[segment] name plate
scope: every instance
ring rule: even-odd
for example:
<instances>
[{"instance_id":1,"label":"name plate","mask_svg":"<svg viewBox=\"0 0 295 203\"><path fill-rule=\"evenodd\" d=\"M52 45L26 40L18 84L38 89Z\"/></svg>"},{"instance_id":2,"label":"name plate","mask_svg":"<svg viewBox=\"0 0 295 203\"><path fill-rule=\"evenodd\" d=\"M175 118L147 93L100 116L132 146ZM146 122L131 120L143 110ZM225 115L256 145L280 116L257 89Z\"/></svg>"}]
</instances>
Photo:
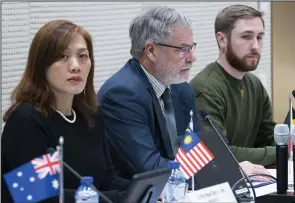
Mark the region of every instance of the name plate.
<instances>
[{"instance_id":1,"label":"name plate","mask_svg":"<svg viewBox=\"0 0 295 203\"><path fill-rule=\"evenodd\" d=\"M237 201L234 195L228 182L224 182L226 183L223 183L212 186L194 191L188 191L187 196L190 202L218 202L237 203Z\"/></svg>"}]
</instances>

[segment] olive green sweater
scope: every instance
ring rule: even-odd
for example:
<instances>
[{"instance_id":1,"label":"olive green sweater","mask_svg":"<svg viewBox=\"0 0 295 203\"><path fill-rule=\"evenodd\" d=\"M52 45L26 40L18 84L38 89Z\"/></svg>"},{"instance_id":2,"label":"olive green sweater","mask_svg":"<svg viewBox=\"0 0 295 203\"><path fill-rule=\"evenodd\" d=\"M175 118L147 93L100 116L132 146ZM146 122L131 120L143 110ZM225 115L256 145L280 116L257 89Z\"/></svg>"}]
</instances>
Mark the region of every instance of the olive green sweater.
<instances>
[{"instance_id":1,"label":"olive green sweater","mask_svg":"<svg viewBox=\"0 0 295 203\"><path fill-rule=\"evenodd\" d=\"M204 109L210 114L216 126L219 130L228 140L228 142L232 149L233 153L240 162L246 160L256 164L268 165L275 163L275 144L273 136L273 131L275 124L272 119L272 113L271 102L265 89L259 79L254 75L250 73L246 73L242 80L236 79L225 71L217 62L213 62L206 67L192 79L190 83L195 92L197 105L199 110ZM207 121L203 121L205 130L212 129Z\"/></svg>"}]
</instances>

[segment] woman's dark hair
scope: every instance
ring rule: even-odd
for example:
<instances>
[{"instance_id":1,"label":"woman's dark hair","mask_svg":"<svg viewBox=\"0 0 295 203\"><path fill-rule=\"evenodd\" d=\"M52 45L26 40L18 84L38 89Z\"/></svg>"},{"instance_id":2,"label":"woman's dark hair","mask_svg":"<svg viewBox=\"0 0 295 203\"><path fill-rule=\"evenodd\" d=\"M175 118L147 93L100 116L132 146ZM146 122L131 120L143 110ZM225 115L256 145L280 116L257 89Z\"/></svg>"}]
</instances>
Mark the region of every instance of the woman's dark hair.
<instances>
[{"instance_id":1,"label":"woman's dark hair","mask_svg":"<svg viewBox=\"0 0 295 203\"><path fill-rule=\"evenodd\" d=\"M11 97L12 104L5 113L3 120L7 121L9 114L19 106L26 103L33 104L37 110L46 116L51 110L50 103L53 99L54 95L48 85L45 74L47 69L55 62L56 62L75 36L80 35L85 39L91 62L91 66L84 91L81 93L74 96L73 104L73 108L83 116L90 127L93 125L92 117L92 113L96 112L98 107L98 103L95 92L93 80L94 76L94 67L93 44L90 34L81 27L71 22L64 20L56 20L49 22L39 29L32 41L29 51L27 64L21 80L17 86L13 91Z\"/></svg>"}]
</instances>

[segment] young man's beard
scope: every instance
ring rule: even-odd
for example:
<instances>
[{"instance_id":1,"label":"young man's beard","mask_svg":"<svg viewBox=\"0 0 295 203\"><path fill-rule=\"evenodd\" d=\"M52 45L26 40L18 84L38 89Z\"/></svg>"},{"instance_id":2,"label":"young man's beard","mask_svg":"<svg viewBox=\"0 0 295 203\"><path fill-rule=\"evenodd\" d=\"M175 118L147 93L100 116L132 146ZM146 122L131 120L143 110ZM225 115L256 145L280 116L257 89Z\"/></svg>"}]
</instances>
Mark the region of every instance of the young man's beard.
<instances>
[{"instance_id":1,"label":"young man's beard","mask_svg":"<svg viewBox=\"0 0 295 203\"><path fill-rule=\"evenodd\" d=\"M235 52L234 52L232 48L231 43L229 43L227 47L227 50L225 54L227 60L231 66L239 71L244 72L252 71L256 70L257 67L259 63L260 59L260 54L258 53L252 53L253 56L257 56L258 57L257 59L252 61L251 64L247 63L246 58L247 57L241 58L243 59L238 58L238 57Z\"/></svg>"}]
</instances>

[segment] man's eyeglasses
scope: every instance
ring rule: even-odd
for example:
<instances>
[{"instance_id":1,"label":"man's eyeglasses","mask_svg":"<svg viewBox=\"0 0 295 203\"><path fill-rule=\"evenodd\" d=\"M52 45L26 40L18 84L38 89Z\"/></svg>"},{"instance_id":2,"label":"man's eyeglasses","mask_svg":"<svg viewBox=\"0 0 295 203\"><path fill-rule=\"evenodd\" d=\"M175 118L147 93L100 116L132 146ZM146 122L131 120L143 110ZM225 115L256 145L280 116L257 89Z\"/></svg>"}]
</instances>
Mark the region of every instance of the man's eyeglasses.
<instances>
[{"instance_id":1,"label":"man's eyeglasses","mask_svg":"<svg viewBox=\"0 0 295 203\"><path fill-rule=\"evenodd\" d=\"M173 48L175 48L179 50L184 53L189 53L194 51L196 46L196 43L194 43L190 46L184 46L182 47L170 45L159 43L154 43L161 46L163 46Z\"/></svg>"}]
</instances>

